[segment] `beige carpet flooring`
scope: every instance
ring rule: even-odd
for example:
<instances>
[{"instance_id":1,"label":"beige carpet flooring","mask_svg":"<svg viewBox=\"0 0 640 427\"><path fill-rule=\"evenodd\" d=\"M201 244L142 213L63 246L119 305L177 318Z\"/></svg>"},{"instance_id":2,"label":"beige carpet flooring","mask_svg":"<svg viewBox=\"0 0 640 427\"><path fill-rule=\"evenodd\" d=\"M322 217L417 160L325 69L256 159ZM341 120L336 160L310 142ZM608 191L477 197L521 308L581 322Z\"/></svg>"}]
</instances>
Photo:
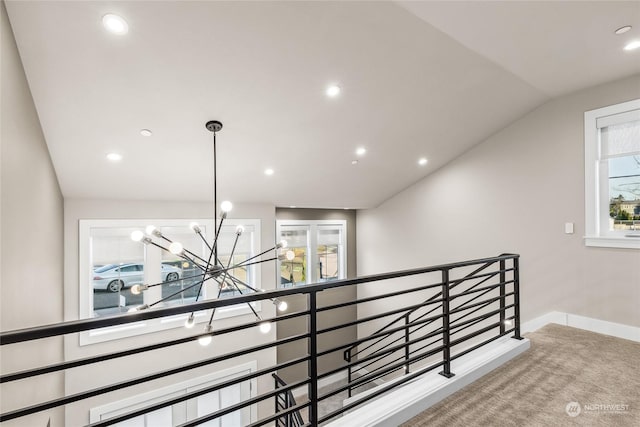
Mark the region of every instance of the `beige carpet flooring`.
<instances>
[{"instance_id":1,"label":"beige carpet flooring","mask_svg":"<svg viewBox=\"0 0 640 427\"><path fill-rule=\"evenodd\" d=\"M640 426L640 343L611 337L573 328L551 324L527 336L531 341L531 349L402 425L403 427L468 426L554 426Z\"/></svg>"}]
</instances>

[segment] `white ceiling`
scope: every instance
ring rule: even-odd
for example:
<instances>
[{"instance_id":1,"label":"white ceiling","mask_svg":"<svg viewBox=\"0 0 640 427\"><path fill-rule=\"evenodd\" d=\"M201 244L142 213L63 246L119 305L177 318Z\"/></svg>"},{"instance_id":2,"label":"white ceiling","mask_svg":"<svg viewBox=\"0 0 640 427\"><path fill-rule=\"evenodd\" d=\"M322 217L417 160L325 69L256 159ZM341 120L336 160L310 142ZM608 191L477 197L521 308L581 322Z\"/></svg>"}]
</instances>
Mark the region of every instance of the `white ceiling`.
<instances>
[{"instance_id":1,"label":"white ceiling","mask_svg":"<svg viewBox=\"0 0 640 427\"><path fill-rule=\"evenodd\" d=\"M212 191L211 134L203 128L206 121L216 118L225 124L218 137L218 197L238 202L269 202L279 206L364 208L375 206L440 167L506 125L552 97L640 72L640 51L626 52L621 48L629 39L640 39L640 2L246 2L126 1L110 2L6 1L8 13L63 194L69 198L173 200L210 200ZM120 37L105 32L101 24L102 15L116 12L129 22L129 34ZM328 99L323 90L332 82L344 89L338 98ZM125 157L118 165L105 161L105 155L114 150ZM635 25L629 33L618 37L613 30L626 24ZM365 146L369 152L353 165L356 147ZM430 158L426 167L416 165L421 155ZM140 136L139 129L152 129L153 137ZM262 172L269 166L276 171L270 178Z\"/></svg>"}]
</instances>

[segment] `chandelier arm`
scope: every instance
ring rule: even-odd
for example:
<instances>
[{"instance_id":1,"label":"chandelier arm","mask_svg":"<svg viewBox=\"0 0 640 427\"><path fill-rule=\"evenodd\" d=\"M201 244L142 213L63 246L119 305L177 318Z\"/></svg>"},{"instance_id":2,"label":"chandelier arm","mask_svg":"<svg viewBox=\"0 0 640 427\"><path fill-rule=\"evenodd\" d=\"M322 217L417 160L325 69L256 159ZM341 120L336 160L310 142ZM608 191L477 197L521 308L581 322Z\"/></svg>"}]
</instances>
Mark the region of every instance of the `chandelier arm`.
<instances>
[{"instance_id":1,"label":"chandelier arm","mask_svg":"<svg viewBox=\"0 0 640 427\"><path fill-rule=\"evenodd\" d=\"M209 251L212 251L213 249L209 244L204 236L201 231L197 231L196 233L198 234L207 247Z\"/></svg>"},{"instance_id":2,"label":"chandelier arm","mask_svg":"<svg viewBox=\"0 0 640 427\"><path fill-rule=\"evenodd\" d=\"M192 256L195 259L197 259L203 263L206 263L206 261L202 258L196 254L186 249L183 249L184 251L185 252ZM191 261L193 264L197 264L194 260L190 259L187 260Z\"/></svg>"},{"instance_id":3,"label":"chandelier arm","mask_svg":"<svg viewBox=\"0 0 640 427\"><path fill-rule=\"evenodd\" d=\"M191 285L185 288L181 289L176 292L165 297L151 304L149 304L149 308L154 306L175 296L185 292L186 291L200 284L200 282Z\"/></svg>"},{"instance_id":4,"label":"chandelier arm","mask_svg":"<svg viewBox=\"0 0 640 427\"><path fill-rule=\"evenodd\" d=\"M238 264L232 266L226 269L227 270L232 270L236 268L240 268L262 263L277 260L278 258L276 257L272 257L274 258L271 258L255 261L246 264L246 260Z\"/></svg>"},{"instance_id":5,"label":"chandelier arm","mask_svg":"<svg viewBox=\"0 0 640 427\"><path fill-rule=\"evenodd\" d=\"M250 303L246 303L252 311L256 317L257 318L260 320L262 320L261 318ZM231 285L233 285L240 294L240 295L244 295L244 294L240 289L238 285L232 280L231 281ZM229 276L229 278L230 278L234 276ZM254 288L249 287L249 288L253 289Z\"/></svg>"},{"instance_id":6,"label":"chandelier arm","mask_svg":"<svg viewBox=\"0 0 640 427\"><path fill-rule=\"evenodd\" d=\"M239 263L232 268L236 268L242 266L249 261L250 261L263 255L271 251L278 249L278 246L275 246L262 252Z\"/></svg>"},{"instance_id":7,"label":"chandelier arm","mask_svg":"<svg viewBox=\"0 0 640 427\"><path fill-rule=\"evenodd\" d=\"M181 255L176 255L186 260L191 262L192 264L197 266L202 271L206 272L207 270L204 268L193 259L190 258L183 254L179 254ZM149 241L148 243L174 255L169 249L153 241ZM204 263L204 260L194 254L196 258L197 258L201 259ZM191 254L191 253L192 252L184 250L187 252ZM169 241L171 241L168 239L164 239Z\"/></svg>"},{"instance_id":8,"label":"chandelier arm","mask_svg":"<svg viewBox=\"0 0 640 427\"><path fill-rule=\"evenodd\" d=\"M215 264L218 259L217 252L217 244L218 240L224 220L226 216L223 212L223 215L221 215L221 219L215 234L214 239L213 246L213 250L210 256L210 260L212 255L213 257L214 255L214 262Z\"/></svg>"},{"instance_id":9,"label":"chandelier arm","mask_svg":"<svg viewBox=\"0 0 640 427\"><path fill-rule=\"evenodd\" d=\"M215 306L212 310L212 311L208 325L211 325L213 321L213 319L216 309L216 307ZM217 294L217 299L219 299L222 291L222 288L219 288L218 295ZM215 278L213 279L216 281L217 281Z\"/></svg>"},{"instance_id":10,"label":"chandelier arm","mask_svg":"<svg viewBox=\"0 0 640 427\"><path fill-rule=\"evenodd\" d=\"M177 282L190 279L199 278L203 277L207 273L204 273L200 274L196 274L198 275L184 277L172 280L165 281L149 285L145 285L149 288L154 287L165 284Z\"/></svg>"}]
</instances>

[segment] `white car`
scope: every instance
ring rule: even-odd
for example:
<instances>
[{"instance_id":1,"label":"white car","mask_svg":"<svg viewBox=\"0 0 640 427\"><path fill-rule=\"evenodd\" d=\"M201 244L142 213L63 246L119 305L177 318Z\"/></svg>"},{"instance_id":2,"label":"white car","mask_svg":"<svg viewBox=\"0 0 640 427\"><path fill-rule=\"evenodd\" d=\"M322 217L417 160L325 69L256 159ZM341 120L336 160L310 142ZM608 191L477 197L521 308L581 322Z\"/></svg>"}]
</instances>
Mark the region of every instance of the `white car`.
<instances>
[{"instance_id":1,"label":"white car","mask_svg":"<svg viewBox=\"0 0 640 427\"><path fill-rule=\"evenodd\" d=\"M143 284L144 280L144 264L131 263L127 264L111 264L95 268L93 274L93 290L107 290L111 292L119 292L121 289L130 287L136 284ZM180 279L182 275L181 269L168 265L162 264L161 267L163 281L174 281Z\"/></svg>"}]
</instances>

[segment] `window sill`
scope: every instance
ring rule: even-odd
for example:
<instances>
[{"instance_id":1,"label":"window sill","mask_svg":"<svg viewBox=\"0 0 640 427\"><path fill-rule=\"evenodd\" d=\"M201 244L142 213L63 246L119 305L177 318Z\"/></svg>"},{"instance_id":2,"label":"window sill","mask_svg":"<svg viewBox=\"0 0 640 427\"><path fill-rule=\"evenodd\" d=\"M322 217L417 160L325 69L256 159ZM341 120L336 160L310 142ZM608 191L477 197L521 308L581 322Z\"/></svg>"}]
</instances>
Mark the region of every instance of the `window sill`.
<instances>
[{"instance_id":1,"label":"window sill","mask_svg":"<svg viewBox=\"0 0 640 427\"><path fill-rule=\"evenodd\" d=\"M640 249L640 238L632 237L614 237L592 236L584 236L585 246L596 247L620 248L626 249Z\"/></svg>"}]
</instances>

